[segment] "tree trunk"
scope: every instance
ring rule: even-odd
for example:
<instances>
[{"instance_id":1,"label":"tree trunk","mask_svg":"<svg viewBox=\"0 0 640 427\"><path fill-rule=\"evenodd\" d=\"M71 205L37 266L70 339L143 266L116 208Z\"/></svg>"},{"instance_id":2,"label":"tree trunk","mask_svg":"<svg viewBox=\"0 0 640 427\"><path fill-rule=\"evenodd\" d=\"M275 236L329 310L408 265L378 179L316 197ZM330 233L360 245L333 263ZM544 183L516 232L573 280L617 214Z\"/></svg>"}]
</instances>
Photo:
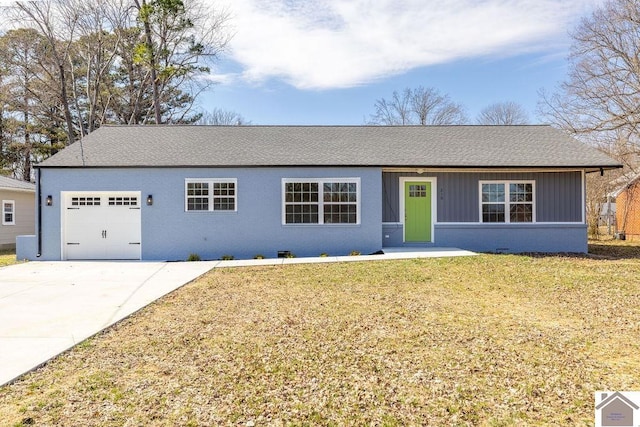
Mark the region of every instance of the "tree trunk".
<instances>
[{"instance_id":1,"label":"tree trunk","mask_svg":"<svg viewBox=\"0 0 640 427\"><path fill-rule=\"evenodd\" d=\"M60 81L61 89L61 100L63 107L64 113L67 129L68 136L67 137L67 145L71 145L75 140L73 122L69 106L69 102L67 94L66 81L66 75L63 64L58 64Z\"/></svg>"},{"instance_id":2,"label":"tree trunk","mask_svg":"<svg viewBox=\"0 0 640 427\"><path fill-rule=\"evenodd\" d=\"M154 115L156 124L161 124L161 119L159 95L155 52L152 39L152 33L148 15L144 15L144 25L145 37L149 59L153 97ZM146 1L142 0L142 7L146 7Z\"/></svg>"}]
</instances>

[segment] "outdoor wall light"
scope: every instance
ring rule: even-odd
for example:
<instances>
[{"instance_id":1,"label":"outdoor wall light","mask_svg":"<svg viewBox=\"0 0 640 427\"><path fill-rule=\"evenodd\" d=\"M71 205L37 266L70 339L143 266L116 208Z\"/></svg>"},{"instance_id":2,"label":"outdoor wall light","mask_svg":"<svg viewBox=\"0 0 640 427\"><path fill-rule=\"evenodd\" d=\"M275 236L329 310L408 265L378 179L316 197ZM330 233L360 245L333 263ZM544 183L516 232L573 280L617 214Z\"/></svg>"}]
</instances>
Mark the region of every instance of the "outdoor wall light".
<instances>
[{"instance_id":1,"label":"outdoor wall light","mask_svg":"<svg viewBox=\"0 0 640 427\"><path fill-rule=\"evenodd\" d=\"M153 197L150 193L147 197L146 202L148 206L154 205L153 204Z\"/></svg>"},{"instance_id":2,"label":"outdoor wall light","mask_svg":"<svg viewBox=\"0 0 640 427\"><path fill-rule=\"evenodd\" d=\"M49 194L46 198L46 205L48 206L52 206L53 200L52 201L52 196L50 195Z\"/></svg>"}]
</instances>

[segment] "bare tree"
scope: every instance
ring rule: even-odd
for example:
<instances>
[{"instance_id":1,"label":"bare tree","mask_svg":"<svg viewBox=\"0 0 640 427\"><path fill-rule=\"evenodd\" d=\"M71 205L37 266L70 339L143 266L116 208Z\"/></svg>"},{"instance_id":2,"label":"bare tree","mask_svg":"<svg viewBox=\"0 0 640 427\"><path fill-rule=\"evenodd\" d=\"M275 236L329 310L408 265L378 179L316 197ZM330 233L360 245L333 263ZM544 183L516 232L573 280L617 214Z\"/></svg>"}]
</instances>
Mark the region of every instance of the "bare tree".
<instances>
[{"instance_id":1,"label":"bare tree","mask_svg":"<svg viewBox=\"0 0 640 427\"><path fill-rule=\"evenodd\" d=\"M246 120L242 115L234 111L217 108L203 113L201 118L195 123L201 125L235 125L239 126L252 124L251 122Z\"/></svg>"},{"instance_id":2,"label":"bare tree","mask_svg":"<svg viewBox=\"0 0 640 427\"><path fill-rule=\"evenodd\" d=\"M588 142L604 147L613 154L638 153L640 143L640 3L636 0L610 0L583 19L571 35L573 41L569 58L569 76L554 93L540 92L539 111L546 120Z\"/></svg>"},{"instance_id":3,"label":"bare tree","mask_svg":"<svg viewBox=\"0 0 640 427\"><path fill-rule=\"evenodd\" d=\"M572 43L569 59L568 78L552 93L541 91L538 110L545 120L582 140L599 148L624 164L629 175L638 169L640 145L640 3L636 0L611 0L604 3L591 14L583 19L571 33ZM587 205L597 207L597 200L603 200L606 194L590 179L587 192ZM591 213L595 216L596 209L590 209ZM594 231L592 221L589 230Z\"/></svg>"},{"instance_id":4,"label":"bare tree","mask_svg":"<svg viewBox=\"0 0 640 427\"><path fill-rule=\"evenodd\" d=\"M67 128L67 145L75 142L75 134L68 93L68 74L67 63L77 21L80 13L59 14L55 6L55 0L41 0L39 1L16 1L15 6L16 18L29 23L39 30L40 34L47 40L51 56L55 62L57 75L57 92Z\"/></svg>"},{"instance_id":5,"label":"bare tree","mask_svg":"<svg viewBox=\"0 0 640 427\"><path fill-rule=\"evenodd\" d=\"M111 99L109 95L110 75L115 66L120 48L120 39L121 31L113 31L125 27L128 22L128 7L120 1L106 0L66 0L68 2L60 5L61 13L68 14L79 12L79 18L77 22L77 33L79 37L72 45L69 57L69 66L72 79L71 89L78 129L81 137L95 130L108 119L107 112L111 106Z\"/></svg>"},{"instance_id":6,"label":"bare tree","mask_svg":"<svg viewBox=\"0 0 640 427\"><path fill-rule=\"evenodd\" d=\"M377 125L444 125L463 124L468 122L464 107L450 100L449 96L440 94L436 89L420 87L412 89L407 87L401 92L394 91L390 100L382 98L377 100L374 105L375 113L370 116L369 123Z\"/></svg>"},{"instance_id":7,"label":"bare tree","mask_svg":"<svg viewBox=\"0 0 640 427\"><path fill-rule=\"evenodd\" d=\"M511 101L499 102L490 105L481 110L476 120L477 123L483 125L523 125L529 123L529 118L525 109L518 103Z\"/></svg>"}]
</instances>

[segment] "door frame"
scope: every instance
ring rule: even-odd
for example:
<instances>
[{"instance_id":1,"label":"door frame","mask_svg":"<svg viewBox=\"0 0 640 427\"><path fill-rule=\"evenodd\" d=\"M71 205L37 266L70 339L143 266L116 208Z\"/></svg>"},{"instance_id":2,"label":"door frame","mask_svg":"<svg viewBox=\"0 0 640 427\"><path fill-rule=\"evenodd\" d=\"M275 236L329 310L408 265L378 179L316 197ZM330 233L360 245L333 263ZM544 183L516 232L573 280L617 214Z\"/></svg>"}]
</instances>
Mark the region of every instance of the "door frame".
<instances>
[{"instance_id":1,"label":"door frame","mask_svg":"<svg viewBox=\"0 0 640 427\"><path fill-rule=\"evenodd\" d=\"M405 211L405 182L427 182L431 183L431 241L426 243L435 243L435 224L437 221L437 177L427 177L405 176L403 177L399 177L399 207L400 217L399 219L403 229L403 243L406 243Z\"/></svg>"},{"instance_id":2,"label":"door frame","mask_svg":"<svg viewBox=\"0 0 640 427\"><path fill-rule=\"evenodd\" d=\"M83 190L81 191L60 191L60 246L61 260L67 260L66 241L67 219L66 217L67 203L70 198L76 195L80 196L97 195L101 197L111 195L137 196L140 204L140 243L137 261L142 259L142 207L143 203L141 191L133 191L129 190L117 191L119 190L107 191L102 190L96 191L89 191Z\"/></svg>"}]
</instances>

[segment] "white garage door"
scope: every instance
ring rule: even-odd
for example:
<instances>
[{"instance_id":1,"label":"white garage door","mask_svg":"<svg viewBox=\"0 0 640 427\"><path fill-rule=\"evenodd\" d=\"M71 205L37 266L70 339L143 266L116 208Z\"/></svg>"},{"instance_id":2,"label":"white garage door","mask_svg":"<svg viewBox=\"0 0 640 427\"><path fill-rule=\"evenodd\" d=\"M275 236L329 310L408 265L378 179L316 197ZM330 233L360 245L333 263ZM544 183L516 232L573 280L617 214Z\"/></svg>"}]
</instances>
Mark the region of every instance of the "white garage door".
<instances>
[{"instance_id":1,"label":"white garage door","mask_svg":"<svg viewBox=\"0 0 640 427\"><path fill-rule=\"evenodd\" d=\"M63 243L64 259L141 259L141 205L140 192L79 192L69 193L65 192L61 197L64 201L63 210Z\"/></svg>"}]
</instances>

